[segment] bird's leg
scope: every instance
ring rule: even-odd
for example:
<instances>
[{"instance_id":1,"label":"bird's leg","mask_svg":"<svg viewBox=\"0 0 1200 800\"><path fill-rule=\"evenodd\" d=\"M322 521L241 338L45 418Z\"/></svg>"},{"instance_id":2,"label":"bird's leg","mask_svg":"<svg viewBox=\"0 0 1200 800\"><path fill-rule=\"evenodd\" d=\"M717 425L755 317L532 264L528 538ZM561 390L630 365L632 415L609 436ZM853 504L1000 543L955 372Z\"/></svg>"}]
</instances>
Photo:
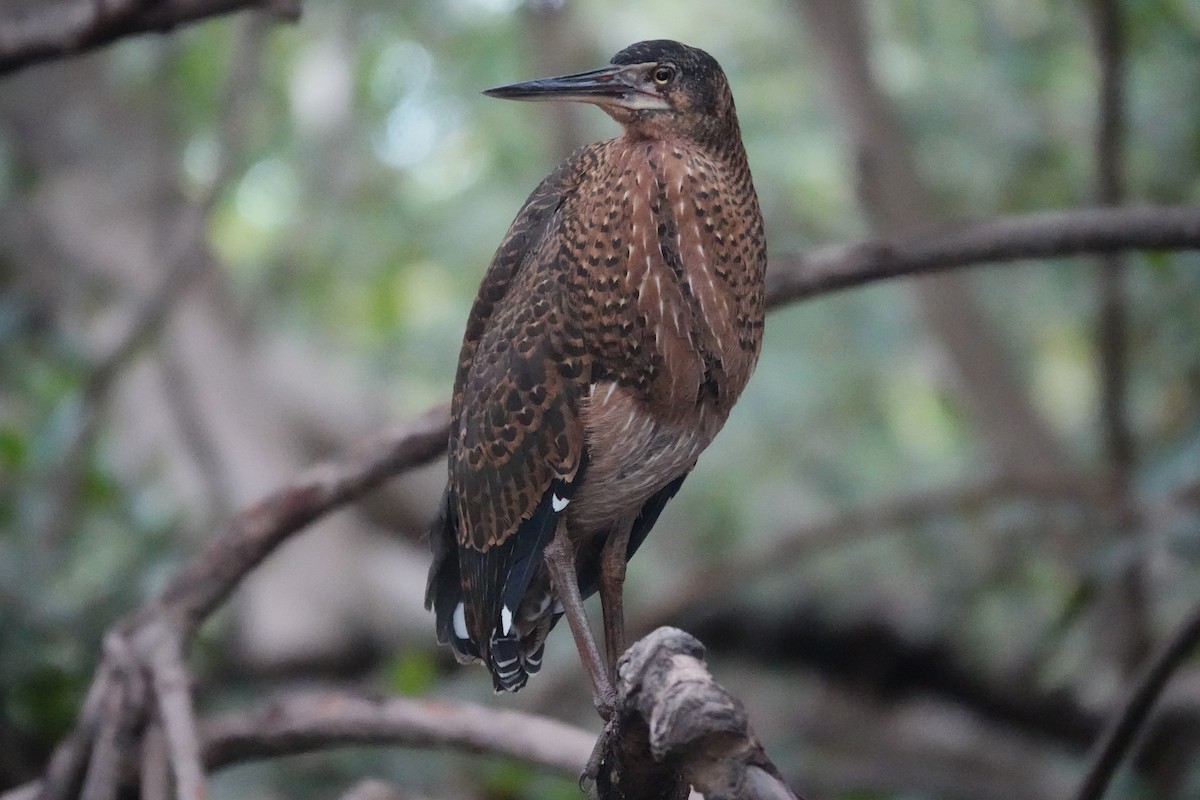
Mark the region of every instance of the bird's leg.
<instances>
[{"instance_id":1,"label":"bird's leg","mask_svg":"<svg viewBox=\"0 0 1200 800\"><path fill-rule=\"evenodd\" d=\"M626 573L628 544L631 532L631 525L622 523L614 528L606 540L602 551L599 580L599 591L603 614L608 671L611 680L615 682L617 673L616 666L625 649L623 609L623 587Z\"/></svg>"},{"instance_id":2,"label":"bird's leg","mask_svg":"<svg viewBox=\"0 0 1200 800\"><path fill-rule=\"evenodd\" d=\"M543 554L557 596L562 605L583 665L592 685L594 703L601 716L606 719L611 716L616 698L613 686L587 620L577 579L574 548L567 535L565 516L559 520L554 536L544 549Z\"/></svg>"},{"instance_id":3,"label":"bird's leg","mask_svg":"<svg viewBox=\"0 0 1200 800\"><path fill-rule=\"evenodd\" d=\"M600 565L599 590L604 622L608 677L614 685L617 679L617 662L625 650L623 611L623 586L626 573L628 544L631 533L631 525L620 523L611 530L602 550ZM595 781L615 730L616 720L615 716L607 721L604 732L599 738L581 776L581 787L584 781Z\"/></svg>"}]
</instances>

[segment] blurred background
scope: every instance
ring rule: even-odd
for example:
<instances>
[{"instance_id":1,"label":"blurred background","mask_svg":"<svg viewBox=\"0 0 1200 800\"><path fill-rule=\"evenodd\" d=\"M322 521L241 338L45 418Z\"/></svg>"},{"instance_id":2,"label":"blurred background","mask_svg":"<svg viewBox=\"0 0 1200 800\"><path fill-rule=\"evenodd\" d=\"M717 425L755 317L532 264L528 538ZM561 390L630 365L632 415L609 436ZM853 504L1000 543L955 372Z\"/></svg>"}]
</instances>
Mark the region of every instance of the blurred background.
<instances>
[{"instance_id":1,"label":"blurred background","mask_svg":"<svg viewBox=\"0 0 1200 800\"><path fill-rule=\"evenodd\" d=\"M1094 2L882 0L855 3L824 0L459 0L408 2L306 0L298 25L241 13L0 79L0 789L32 778L72 720L95 665L104 628L141 603L236 510L315 462L447 399L465 318L485 265L526 195L574 146L618 132L596 108L508 103L479 95L486 86L596 67L633 40L669 37L708 49L730 76L775 261L806 249L949 221L1099 204L1200 203L1200 4L1193 0L1130 0L1121 6L1125 119L1109 157L1097 159L1099 65ZM733 416L631 566L626 603L632 635L671 622L704 640L715 677L744 701L757 732L793 787L816 798L1064 798L1076 782L1087 747L1139 664L1200 597L1200 256L1135 253L1102 267L1092 258L1009 264L831 294L771 312L760 367ZM422 536L445 477L441 464L405 476L295 538L253 575L206 629L193 658L200 711L237 708L280 688L351 683L383 692L460 698L561 717L599 730L569 635L552 636L545 670L518 696L494 696L484 670L454 666L422 606L427 556ZM388 779L419 797L577 797L575 784L500 759L357 747L238 767L214 776L215 798L332 798L366 774ZM1200 796L1200 668L1179 674L1116 797L1186 798ZM1109 297L1125 352L1100 346L1100 297ZM38 4L7 0L0 25Z\"/></svg>"}]
</instances>

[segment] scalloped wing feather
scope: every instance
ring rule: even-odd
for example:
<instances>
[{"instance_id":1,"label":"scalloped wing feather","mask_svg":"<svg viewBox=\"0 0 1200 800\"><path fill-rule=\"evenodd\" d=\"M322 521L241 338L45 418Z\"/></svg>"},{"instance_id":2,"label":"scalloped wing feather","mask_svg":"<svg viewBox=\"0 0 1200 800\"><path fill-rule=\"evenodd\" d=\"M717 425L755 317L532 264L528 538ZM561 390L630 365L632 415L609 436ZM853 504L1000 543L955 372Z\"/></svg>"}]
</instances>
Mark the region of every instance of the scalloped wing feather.
<instances>
[{"instance_id":1,"label":"scalloped wing feather","mask_svg":"<svg viewBox=\"0 0 1200 800\"><path fill-rule=\"evenodd\" d=\"M565 284L557 278L559 253L549 244L549 235L561 221L559 208L578 172L563 165L531 194L489 266L468 321L453 393L448 486L440 521L433 532L435 557L425 603L437 612L439 640L451 643L460 659L508 660L505 608L510 620L539 562L560 511L554 499L569 500L576 489L583 459L583 427L577 412L588 371L581 334L565 310ZM496 680L504 670L491 663Z\"/></svg>"}]
</instances>

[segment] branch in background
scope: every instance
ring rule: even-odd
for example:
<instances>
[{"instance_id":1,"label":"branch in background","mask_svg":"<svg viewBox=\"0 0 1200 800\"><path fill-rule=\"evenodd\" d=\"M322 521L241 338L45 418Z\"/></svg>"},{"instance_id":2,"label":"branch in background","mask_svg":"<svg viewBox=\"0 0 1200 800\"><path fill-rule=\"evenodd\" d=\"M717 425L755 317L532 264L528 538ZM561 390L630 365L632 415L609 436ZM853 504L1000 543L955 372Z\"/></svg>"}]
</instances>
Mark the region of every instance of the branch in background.
<instances>
[{"instance_id":1,"label":"branch in background","mask_svg":"<svg viewBox=\"0 0 1200 800\"><path fill-rule=\"evenodd\" d=\"M850 511L825 522L817 522L792 531L755 552L736 555L721 561L720 565L700 570L669 597L655 603L648 615L628 626L634 632L674 623L683 615L751 583L788 570L803 559L833 545L845 545L854 540L893 528L915 525L936 515L975 512L1017 499L1034 499L1047 503L1068 501L1087 508L1098 500L1098 493L1089 486L1067 476L1036 475L1003 477L991 481L913 492Z\"/></svg>"},{"instance_id":2,"label":"branch in background","mask_svg":"<svg viewBox=\"0 0 1200 800\"><path fill-rule=\"evenodd\" d=\"M221 274L222 268L207 246L207 235L213 207L233 180L256 113L261 110L264 60L262 56L271 24L265 14L250 14L240 19L235 29L234 48L221 89L214 164L211 177L201 196L186 207L182 215L194 219L198 253L187 286L195 286L203 275ZM237 508L232 499L233 481L222 453L218 451L210 422L205 419L196 387L191 386L179 335L171 336L165 313L152 342L165 353L158 360L164 398L178 430L184 448L189 454L205 486L208 523L228 518ZM169 114L164 100L156 104L156 115L165 132L154 140L159 144L162 174L174 177L166 182L164 204L168 210L178 205L177 153L165 144L172 139L165 131ZM159 94L170 97L170 68L161 69ZM177 58L178 48L163 47L167 59ZM166 222L172 211L160 215L160 228L168 229Z\"/></svg>"},{"instance_id":3,"label":"branch in background","mask_svg":"<svg viewBox=\"0 0 1200 800\"><path fill-rule=\"evenodd\" d=\"M69 4L52 3L40 10L21 17L5 19L0 28L0 76L34 64L74 55L103 46L119 39L148 32L164 33L183 25L245 9L258 8L280 19L294 20L299 18L300 10L299 0L159 0L155 3L144 0L79 0Z\"/></svg>"},{"instance_id":4,"label":"branch in background","mask_svg":"<svg viewBox=\"0 0 1200 800\"><path fill-rule=\"evenodd\" d=\"M1102 717L1068 692L1038 686L1038 680L1021 670L999 674L983 674L976 651L943 637L935 638L903 628L879 616L856 619L806 603L803 597L792 597L786 602L759 602L748 600L707 609L697 608L676 621L707 644L711 653L735 657L740 663L779 669L800 668L893 708L910 699L942 701L1004 730L1017 731L1033 740L1053 743L1078 754L1088 749L1103 726ZM1200 719L1200 711L1192 707L1187 713L1190 720Z\"/></svg>"},{"instance_id":5,"label":"branch in background","mask_svg":"<svg viewBox=\"0 0 1200 800\"><path fill-rule=\"evenodd\" d=\"M428 463L444 452L449 436L449 409L443 405L431 409L411 424L379 435L341 461L318 465L233 517L223 533L208 542L202 551L170 580L159 599L160 608L181 622L184 637L190 637L244 577L286 539L320 517L343 506L408 469Z\"/></svg>"},{"instance_id":6,"label":"branch in background","mask_svg":"<svg viewBox=\"0 0 1200 800\"><path fill-rule=\"evenodd\" d=\"M162 280L132 315L129 324L113 345L94 363L84 381L74 426L48 484L48 514L35 533L35 539L48 553L76 523L88 458L113 387L142 352L157 339L176 307L192 286L208 272L213 262L206 245L206 233L212 208L233 174L235 144L242 140L253 104L249 99L259 84L259 56L267 27L252 20L238 34L231 68L222 86L215 173L203 196L177 214L165 234L161 257Z\"/></svg>"},{"instance_id":7,"label":"branch in background","mask_svg":"<svg viewBox=\"0 0 1200 800\"><path fill-rule=\"evenodd\" d=\"M1200 607L1195 607L1160 652L1148 665L1117 715L1112 718L1098 742L1083 780L1075 796L1076 800L1101 800L1124 755L1133 744L1148 716L1171 676L1181 665L1187 656L1200 646Z\"/></svg>"},{"instance_id":8,"label":"branch in background","mask_svg":"<svg viewBox=\"0 0 1200 800\"><path fill-rule=\"evenodd\" d=\"M191 225L183 224L164 259L165 274L159 286L134 314L130 325L108 352L100 358L84 380L73 428L63 449L63 454L48 480L49 498L47 515L35 532L34 539L47 551L51 550L75 524L89 454L96 439L106 402L117 380L149 341L156 335L177 303L202 270L193 268L206 260L198 251L198 238L203 232L202 224L208 217L197 215Z\"/></svg>"},{"instance_id":9,"label":"branch in background","mask_svg":"<svg viewBox=\"0 0 1200 800\"><path fill-rule=\"evenodd\" d=\"M1160 206L1116 209L1101 208L1045 212L951 225L853 244L828 247L775 259L768 274L768 305L775 307L826 293L893 278L927 274L973 265L1138 250L1200 250L1200 206Z\"/></svg>"},{"instance_id":10,"label":"branch in background","mask_svg":"<svg viewBox=\"0 0 1200 800\"><path fill-rule=\"evenodd\" d=\"M170 796L170 774L168 764L169 756L164 733L160 724L151 721L142 737L140 776L140 797L144 800L167 800Z\"/></svg>"},{"instance_id":11,"label":"branch in background","mask_svg":"<svg viewBox=\"0 0 1200 800\"><path fill-rule=\"evenodd\" d=\"M318 465L233 517L224 532L213 539L169 581L159 598L115 624L106 638L105 653L73 732L57 746L47 772L45 791L50 798L74 797L82 786L93 786L97 798L115 790L114 777L121 774L106 743L111 733L124 730L128 720L146 718L163 725L180 800L200 800L204 786L195 784L195 749L185 728L194 729L189 687L176 670L201 623L226 599L233 588L276 547L315 519L347 503L407 469L426 463L444 451L448 435L448 409L443 405L432 410L411 425L379 436L338 464Z\"/></svg>"},{"instance_id":12,"label":"branch in background","mask_svg":"<svg viewBox=\"0 0 1200 800\"><path fill-rule=\"evenodd\" d=\"M281 697L256 710L219 715L202 720L199 726L204 765L212 770L251 760L297 754L334 746L380 744L427 748L444 747L511 758L576 779L592 751L595 735L572 725L531 714L429 699L371 698L338 692L304 693Z\"/></svg>"},{"instance_id":13,"label":"branch in background","mask_svg":"<svg viewBox=\"0 0 1200 800\"><path fill-rule=\"evenodd\" d=\"M840 118L844 138L851 150L859 205L875 233L888 236L930 226L939 220L936 201L918 166L914 149L893 102L884 92L874 72L866 3L861 0L796 0L821 67L831 105ZM964 274L947 274L909 287L931 339L945 356L953 378L950 387L993 460L1005 472L1070 470L1071 462L1059 438L1033 403L999 330L990 320Z\"/></svg>"},{"instance_id":14,"label":"branch in background","mask_svg":"<svg viewBox=\"0 0 1200 800\"><path fill-rule=\"evenodd\" d=\"M403 790L389 782L374 778L366 778L358 781L340 796L340 800L420 800L421 796L407 790Z\"/></svg>"},{"instance_id":15,"label":"branch in background","mask_svg":"<svg viewBox=\"0 0 1200 800\"><path fill-rule=\"evenodd\" d=\"M1108 482L1106 540L1113 543L1130 542L1136 552L1105 582L1098 617L1103 619L1099 647L1113 656L1123 676L1131 675L1150 650L1147 561L1138 544L1144 537L1143 526L1133 509L1132 484L1135 467L1135 447L1127 406L1129 359L1126 261L1120 253L1108 253L1098 257L1096 274L1097 310L1095 333L1095 353L1100 403L1100 435L1107 463ZM1098 93L1094 156L1098 202L1103 206L1118 206L1125 200L1125 146L1128 126L1125 96L1127 49L1118 0L1086 0L1085 5L1093 33L1093 45L1098 74Z\"/></svg>"},{"instance_id":16,"label":"branch in background","mask_svg":"<svg viewBox=\"0 0 1200 800\"><path fill-rule=\"evenodd\" d=\"M580 59L581 50L590 47L590 37L580 35L581 27L576 5L558 0L532 0L523 4L521 30L526 43L522 51L527 57L527 66L532 76L546 76L573 72ZM549 124L543 126L552 136L551 152L556 160L564 160L584 142L580 103L551 103L541 112L547 115Z\"/></svg>"}]
</instances>

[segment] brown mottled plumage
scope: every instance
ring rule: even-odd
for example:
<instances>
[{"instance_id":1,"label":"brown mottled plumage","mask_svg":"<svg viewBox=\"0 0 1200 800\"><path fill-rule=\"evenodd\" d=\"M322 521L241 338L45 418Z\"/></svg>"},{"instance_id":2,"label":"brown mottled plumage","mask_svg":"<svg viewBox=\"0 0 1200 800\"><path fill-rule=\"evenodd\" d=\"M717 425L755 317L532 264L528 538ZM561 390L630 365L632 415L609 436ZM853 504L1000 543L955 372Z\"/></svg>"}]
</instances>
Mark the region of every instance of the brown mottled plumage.
<instances>
[{"instance_id":1,"label":"brown mottled plumage","mask_svg":"<svg viewBox=\"0 0 1200 800\"><path fill-rule=\"evenodd\" d=\"M595 103L624 125L622 136L579 149L535 189L508 231L483 280L467 324L453 395L448 487L431 538L434 555L426 601L436 611L439 640L450 643L460 660L482 659L490 668L496 689L518 690L540 666L544 637L565 610L599 700L611 691L607 676L624 647L620 596L624 567L702 452L721 428L757 362L763 327L763 281L766 259L763 225L726 79L714 58L697 49L662 39L631 45L602 70L488 90L492 95L517 99L564 99ZM607 667L600 660L578 599L601 590L608 650Z\"/></svg>"}]
</instances>

